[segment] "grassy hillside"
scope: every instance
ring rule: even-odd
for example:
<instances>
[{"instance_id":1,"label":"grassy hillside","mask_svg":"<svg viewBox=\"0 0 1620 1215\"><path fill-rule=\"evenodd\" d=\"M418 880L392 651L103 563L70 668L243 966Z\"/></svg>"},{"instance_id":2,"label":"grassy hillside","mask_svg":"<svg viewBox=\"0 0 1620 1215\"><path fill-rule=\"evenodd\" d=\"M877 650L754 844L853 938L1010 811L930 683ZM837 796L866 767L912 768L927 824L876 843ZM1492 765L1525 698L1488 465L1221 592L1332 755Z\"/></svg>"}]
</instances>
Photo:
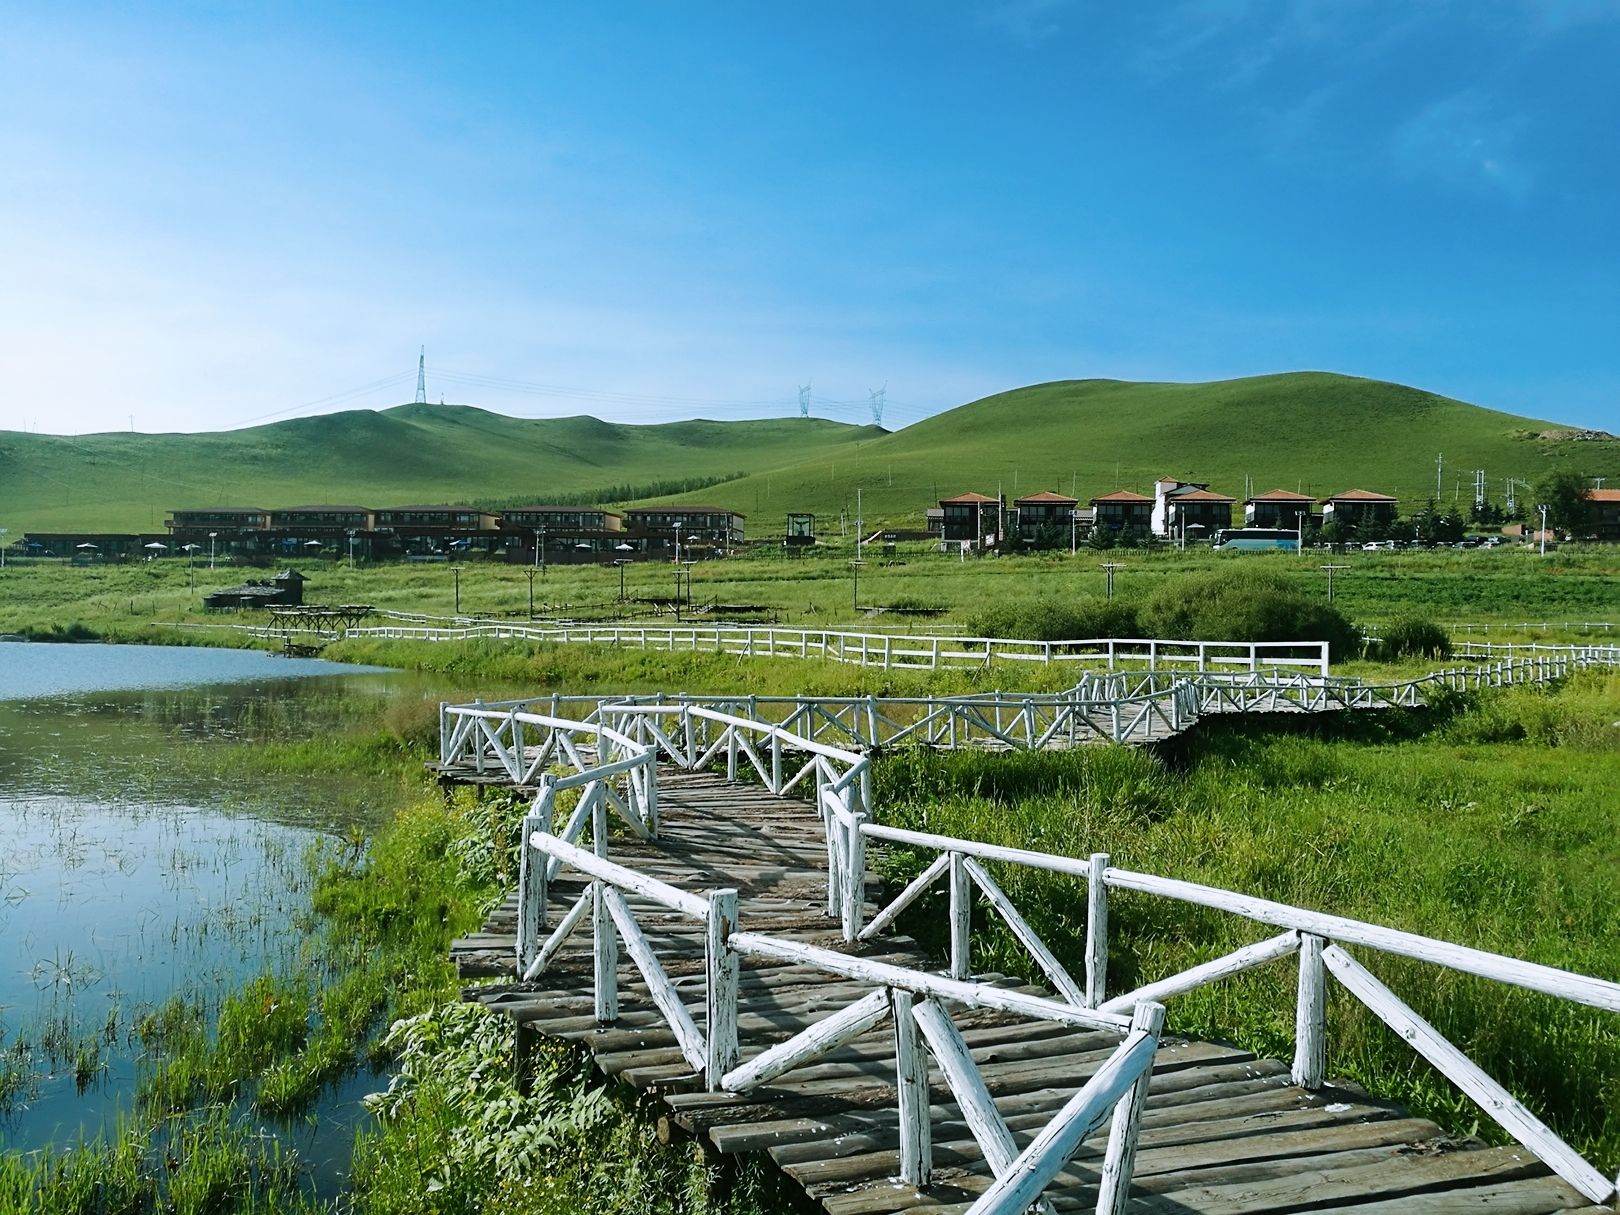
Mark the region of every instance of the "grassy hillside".
<instances>
[{"instance_id":1,"label":"grassy hillside","mask_svg":"<svg viewBox=\"0 0 1620 1215\"><path fill-rule=\"evenodd\" d=\"M652 426L615 425L592 418L518 419L466 406L408 405L383 411L350 411L222 433L149 435L116 433L68 437L0 432L0 524L18 535L25 530L161 530L167 509L215 505L281 506L327 502L381 506L428 502L543 501L562 495L694 478L732 477L849 449L883 432L815 418L725 422L694 421Z\"/></svg>"},{"instance_id":2,"label":"grassy hillside","mask_svg":"<svg viewBox=\"0 0 1620 1215\"><path fill-rule=\"evenodd\" d=\"M1434 493L1436 452L1445 454L1445 496L1472 497L1473 469L1486 468L1492 499L1501 499L1507 475L1531 481L1553 466L1620 479L1620 440L1543 439L1557 424L1484 409L1401 385L1324 373L1295 373L1202 384L1064 381L1013 390L948 411L892 434L813 418L623 426L588 418L522 420L466 406L410 405L379 412L351 411L231 432L190 435L108 434L73 438L0 432L0 524L13 530L159 530L170 507L341 502L378 506L437 501L495 504L589 493L605 498L718 503L747 512L753 536L779 534L786 511L853 512L858 487L868 521L920 526L923 510L940 497L969 489L1010 497L1053 488L1085 499L1120 487L1149 493L1157 475L1209 482L1219 491L1241 498L1248 475L1256 493L1282 486L1320 495L1353 487L1381 490L1418 506ZM723 483L655 498L657 482L724 479Z\"/></svg>"},{"instance_id":3,"label":"grassy hillside","mask_svg":"<svg viewBox=\"0 0 1620 1215\"><path fill-rule=\"evenodd\" d=\"M790 510L853 514L858 486L867 520L919 525L922 511L940 497L970 489L994 495L999 485L1010 499L1047 488L1073 494L1082 500L1120 488L1149 493L1157 476L1212 482L1212 488L1241 499L1248 475L1256 493L1280 487L1320 495L1357 487L1395 494L1407 505L1419 505L1434 494L1436 453L1445 454L1444 495L1450 500L1460 478L1463 503L1472 501L1473 469L1486 469L1490 497L1500 500L1507 475L1531 481L1552 467L1571 467L1590 475L1620 476L1620 441L1549 440L1531 436L1560 428L1556 424L1493 411L1404 386L1326 373L1295 373L1201 384L1135 383L1101 380L1064 381L1018 389L971 403L856 447L808 456L796 465L675 499L703 497L768 519Z\"/></svg>"}]
</instances>

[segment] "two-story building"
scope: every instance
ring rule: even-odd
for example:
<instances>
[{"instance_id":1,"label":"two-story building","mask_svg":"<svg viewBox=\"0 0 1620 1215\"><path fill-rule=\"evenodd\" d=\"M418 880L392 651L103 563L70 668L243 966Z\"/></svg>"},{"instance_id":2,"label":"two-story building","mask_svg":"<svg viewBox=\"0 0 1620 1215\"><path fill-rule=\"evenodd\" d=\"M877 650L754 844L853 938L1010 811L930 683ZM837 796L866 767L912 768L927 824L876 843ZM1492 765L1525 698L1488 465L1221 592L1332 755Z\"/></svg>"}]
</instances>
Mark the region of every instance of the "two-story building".
<instances>
[{"instance_id":1,"label":"two-story building","mask_svg":"<svg viewBox=\"0 0 1620 1215\"><path fill-rule=\"evenodd\" d=\"M491 551L499 542L500 515L466 506L434 504L391 507L372 511L373 524L367 545L383 551L415 554L472 550Z\"/></svg>"},{"instance_id":2,"label":"two-story building","mask_svg":"<svg viewBox=\"0 0 1620 1215\"><path fill-rule=\"evenodd\" d=\"M631 559L645 554L645 548L626 533L623 513L589 505L563 504L524 506L503 511L500 524L508 560L528 564L559 564Z\"/></svg>"},{"instance_id":3,"label":"two-story building","mask_svg":"<svg viewBox=\"0 0 1620 1215\"><path fill-rule=\"evenodd\" d=\"M1245 526L1252 528L1297 529L1302 518L1311 519L1317 503L1315 496L1289 491L1280 488L1244 499Z\"/></svg>"},{"instance_id":4,"label":"two-story building","mask_svg":"<svg viewBox=\"0 0 1620 1215\"><path fill-rule=\"evenodd\" d=\"M1189 483L1170 478L1160 478L1156 483L1150 526L1154 534L1161 537L1184 537L1190 534L1203 536L1231 526L1231 508L1236 499L1209 490L1207 483Z\"/></svg>"},{"instance_id":5,"label":"two-story building","mask_svg":"<svg viewBox=\"0 0 1620 1215\"><path fill-rule=\"evenodd\" d=\"M1052 491L1044 491L1014 500L1016 526L1019 538L1026 542L1036 540L1041 533L1058 532L1065 536L1071 536L1076 526L1077 499Z\"/></svg>"},{"instance_id":6,"label":"two-story building","mask_svg":"<svg viewBox=\"0 0 1620 1215\"><path fill-rule=\"evenodd\" d=\"M192 509L172 509L165 521L171 547L179 550L191 544L196 552L212 547L217 555L251 555L265 546L270 514L258 507L212 507Z\"/></svg>"},{"instance_id":7,"label":"two-story building","mask_svg":"<svg viewBox=\"0 0 1620 1215\"><path fill-rule=\"evenodd\" d=\"M745 542L745 515L716 506L666 506L631 508L625 512L626 529L634 535L631 543L662 555L665 549L673 556L677 535L682 557L723 556L742 547Z\"/></svg>"},{"instance_id":8,"label":"two-story building","mask_svg":"<svg viewBox=\"0 0 1620 1215\"><path fill-rule=\"evenodd\" d=\"M1120 490L1090 499L1094 528L1105 528L1117 533L1129 528L1144 531L1151 530L1154 498L1124 490Z\"/></svg>"},{"instance_id":9,"label":"two-story building","mask_svg":"<svg viewBox=\"0 0 1620 1215\"><path fill-rule=\"evenodd\" d=\"M997 543L1002 531L1003 504L1000 499L970 491L937 501L940 513L940 536L944 541L993 544Z\"/></svg>"},{"instance_id":10,"label":"two-story building","mask_svg":"<svg viewBox=\"0 0 1620 1215\"><path fill-rule=\"evenodd\" d=\"M1394 522L1398 506L1398 498L1360 489L1351 489L1321 500L1323 526L1336 521L1349 525L1358 526L1370 523L1390 524Z\"/></svg>"},{"instance_id":11,"label":"two-story building","mask_svg":"<svg viewBox=\"0 0 1620 1215\"><path fill-rule=\"evenodd\" d=\"M1585 493L1590 506L1589 530L1597 539L1605 541L1620 541L1620 489L1592 489Z\"/></svg>"}]
</instances>

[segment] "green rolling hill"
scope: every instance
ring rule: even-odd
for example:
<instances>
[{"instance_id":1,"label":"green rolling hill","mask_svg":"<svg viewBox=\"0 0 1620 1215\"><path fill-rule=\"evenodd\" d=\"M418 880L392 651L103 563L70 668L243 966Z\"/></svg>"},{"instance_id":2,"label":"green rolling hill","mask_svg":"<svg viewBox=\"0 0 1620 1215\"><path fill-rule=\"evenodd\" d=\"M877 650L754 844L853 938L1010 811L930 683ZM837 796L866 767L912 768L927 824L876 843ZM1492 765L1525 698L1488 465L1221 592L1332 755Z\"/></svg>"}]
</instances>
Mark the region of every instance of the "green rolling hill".
<instances>
[{"instance_id":1,"label":"green rolling hill","mask_svg":"<svg viewBox=\"0 0 1620 1215\"><path fill-rule=\"evenodd\" d=\"M1119 488L1149 492L1157 475L1209 482L1219 491L1242 498L1246 476L1257 493L1280 486L1321 495L1355 487L1396 494L1408 507L1434 495L1436 453L1443 453L1445 496L1471 500L1474 468L1486 469L1491 498L1500 499L1508 475L1529 481L1558 466L1620 481L1620 439L1577 437L1565 426L1481 408L1402 385L1324 373L1294 373L1202 384L1065 381L1020 388L959 407L893 433L812 418L622 426L590 418L520 420L468 406L411 405L380 411L352 411L221 433L154 435L114 433L73 438L0 432L0 526L22 530L160 530L168 508L214 505L278 506L327 502L379 506L446 501L495 505L592 495L612 500L712 502L749 513L752 536L778 535L787 511L853 512L858 488L868 522L920 527L924 509L940 497L970 489L1016 496L1052 488L1084 499ZM671 485L692 480L708 484L677 494Z\"/></svg>"},{"instance_id":2,"label":"green rolling hill","mask_svg":"<svg viewBox=\"0 0 1620 1215\"><path fill-rule=\"evenodd\" d=\"M168 509L218 505L285 506L323 502L380 506L435 502L518 503L603 494L620 497L654 493L658 484L731 478L850 448L884 432L825 420L695 421L645 426L616 425L592 418L518 419L472 407L412 404L381 411L349 411L228 432L153 435L117 433L70 437L0 432L0 525L20 532L77 530L160 531Z\"/></svg>"},{"instance_id":3,"label":"green rolling hill","mask_svg":"<svg viewBox=\"0 0 1620 1215\"><path fill-rule=\"evenodd\" d=\"M1490 498L1500 501L1509 475L1531 482L1553 467L1620 479L1620 440L1580 438L1569 427L1483 408L1397 384L1327 373L1292 373L1200 384L1136 383L1105 380L1062 381L1012 390L951 410L879 438L668 501L712 501L760 516L766 526L749 529L764 535L787 510L813 510L823 516L854 512L859 487L866 521L920 527L923 510L941 497L968 490L1014 498L1050 488L1085 500L1119 488L1149 493L1160 475L1201 482L1241 500L1247 476L1255 493L1281 487L1319 495L1361 487L1397 495L1405 508L1420 506L1435 494L1436 454L1444 454L1444 498L1472 502L1474 469L1486 469Z\"/></svg>"}]
</instances>

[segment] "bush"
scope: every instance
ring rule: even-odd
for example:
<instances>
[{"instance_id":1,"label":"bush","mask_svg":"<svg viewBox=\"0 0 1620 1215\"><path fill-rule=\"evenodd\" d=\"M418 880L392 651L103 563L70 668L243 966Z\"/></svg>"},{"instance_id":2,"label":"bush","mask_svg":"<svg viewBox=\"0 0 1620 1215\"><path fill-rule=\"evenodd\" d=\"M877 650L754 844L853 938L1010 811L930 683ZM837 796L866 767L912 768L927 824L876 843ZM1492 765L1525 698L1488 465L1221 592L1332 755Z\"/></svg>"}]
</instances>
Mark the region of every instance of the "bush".
<instances>
[{"instance_id":1,"label":"bush","mask_svg":"<svg viewBox=\"0 0 1620 1215\"><path fill-rule=\"evenodd\" d=\"M1338 610L1291 587L1283 577L1271 572L1234 569L1185 576L1159 586L1138 609L1137 616L1143 635L1169 639L1253 641L1328 641L1333 660L1352 658L1359 649L1359 632Z\"/></svg>"},{"instance_id":2,"label":"bush","mask_svg":"<svg viewBox=\"0 0 1620 1215\"><path fill-rule=\"evenodd\" d=\"M1093 596L1079 596L1070 600L1015 600L998 603L972 616L968 622L972 631L981 636L1032 641L1056 641L1137 636L1137 618L1134 606L1124 601Z\"/></svg>"},{"instance_id":3,"label":"bush","mask_svg":"<svg viewBox=\"0 0 1620 1215\"><path fill-rule=\"evenodd\" d=\"M1379 650L1385 659L1395 659L1405 657L1444 658L1452 653L1450 634L1440 625L1423 617L1407 616L1396 620L1381 630L1378 645Z\"/></svg>"}]
</instances>

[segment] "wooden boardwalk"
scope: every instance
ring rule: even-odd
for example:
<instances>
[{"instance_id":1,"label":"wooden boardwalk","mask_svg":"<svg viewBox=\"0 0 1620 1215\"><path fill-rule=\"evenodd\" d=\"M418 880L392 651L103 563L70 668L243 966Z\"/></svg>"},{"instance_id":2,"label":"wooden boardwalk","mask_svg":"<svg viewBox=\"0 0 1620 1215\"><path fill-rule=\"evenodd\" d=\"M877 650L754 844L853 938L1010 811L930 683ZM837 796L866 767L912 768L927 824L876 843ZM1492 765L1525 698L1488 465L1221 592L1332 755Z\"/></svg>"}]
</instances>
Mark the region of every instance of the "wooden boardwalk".
<instances>
[{"instance_id":1,"label":"wooden boardwalk","mask_svg":"<svg viewBox=\"0 0 1620 1215\"><path fill-rule=\"evenodd\" d=\"M1343 1082L1309 1093L1291 1083L1288 1067L1223 1043L1165 1037L1160 1041L1135 1159L1131 1209L1155 1215L1352 1210L1361 1215L1487 1212L1515 1215L1600 1210L1519 1146L1491 1147L1445 1136L1432 1124ZM991 1172L938 1068L928 1072L935 1174L924 1190L899 1183L894 1037L880 1028L745 1095L704 1091L628 957L619 969L620 1016L602 1027L593 1014L591 936L578 933L536 983L515 981L515 894L476 935L455 942L452 953L462 975L506 980L467 988L465 995L514 1019L520 1051L537 1036L567 1040L590 1050L601 1071L658 1098L664 1135L691 1135L719 1156L760 1151L829 1215L964 1210L991 1185ZM825 912L827 855L821 820L811 805L713 775L659 767L659 838L614 840L613 860L683 889L736 888L741 928L920 969L931 965L912 940L891 934L849 947ZM954 1018L997 1108L1021 1150L1108 1057L1119 1036L982 1010L954 1009ZM741 968L738 1022L745 1060L790 1037L872 989L807 966L749 960ZM695 1019L704 1018L704 926L632 896L635 916ZM1048 1194L1056 1211L1095 1207L1107 1127L1083 1145ZM580 894L586 882L565 869L552 885L563 906ZM979 976L1010 988L1038 992L1015 978Z\"/></svg>"}]
</instances>

